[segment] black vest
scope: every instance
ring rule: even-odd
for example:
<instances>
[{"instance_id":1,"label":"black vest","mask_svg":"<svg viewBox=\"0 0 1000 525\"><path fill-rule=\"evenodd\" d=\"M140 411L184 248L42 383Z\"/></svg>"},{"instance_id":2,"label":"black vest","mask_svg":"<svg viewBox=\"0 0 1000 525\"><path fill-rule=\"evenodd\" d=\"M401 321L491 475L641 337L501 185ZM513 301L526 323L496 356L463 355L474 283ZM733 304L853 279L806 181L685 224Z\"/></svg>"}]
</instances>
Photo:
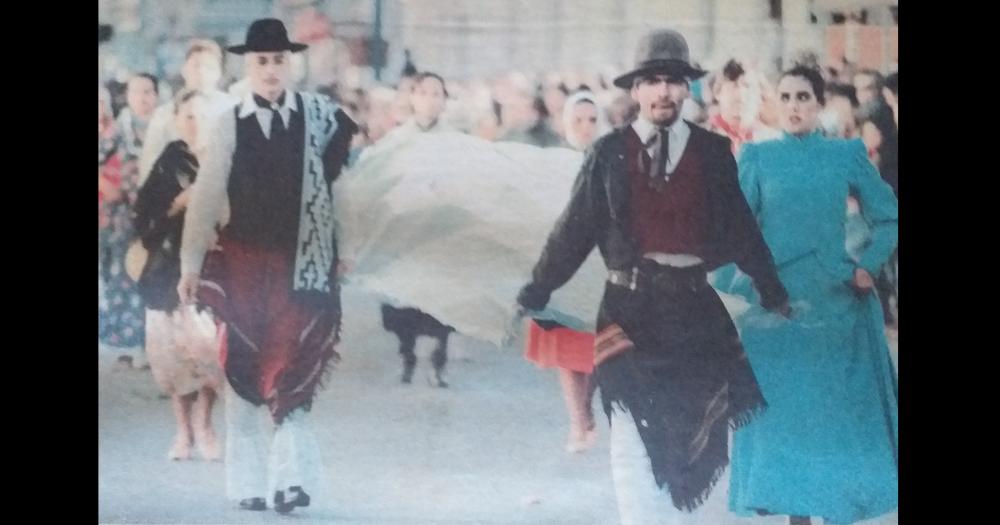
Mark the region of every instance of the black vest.
<instances>
[{"instance_id":1,"label":"black vest","mask_svg":"<svg viewBox=\"0 0 1000 525\"><path fill-rule=\"evenodd\" d=\"M226 237L264 247L295 250L298 236L304 150L304 122L302 97L296 93L297 110L291 112L287 131L269 139L265 136L255 115L240 119L238 115L240 105L236 109L236 143L228 185L230 208L230 220L223 233Z\"/></svg>"}]
</instances>

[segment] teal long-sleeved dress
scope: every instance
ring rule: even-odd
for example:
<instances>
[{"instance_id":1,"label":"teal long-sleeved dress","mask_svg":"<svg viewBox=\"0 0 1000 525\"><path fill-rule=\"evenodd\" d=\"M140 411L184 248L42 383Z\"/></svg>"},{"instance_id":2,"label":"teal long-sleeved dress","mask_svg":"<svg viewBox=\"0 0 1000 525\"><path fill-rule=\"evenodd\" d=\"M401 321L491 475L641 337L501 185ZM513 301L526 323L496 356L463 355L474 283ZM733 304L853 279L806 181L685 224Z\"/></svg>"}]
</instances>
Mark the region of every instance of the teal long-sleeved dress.
<instances>
[{"instance_id":1,"label":"teal long-sleeved dress","mask_svg":"<svg viewBox=\"0 0 1000 525\"><path fill-rule=\"evenodd\" d=\"M820 516L828 523L848 523L873 518L894 510L898 504L898 428L897 383L883 329L881 306L873 292L859 297L848 284L858 266L875 276L897 246L898 207L895 195L868 160L861 140L826 139L818 134L798 137L786 134L781 140L745 145L739 163L741 185L775 259L781 280L788 291L794 314L790 320L753 308L737 321L745 349L769 407L763 415L734 434L729 507L739 515L754 515L758 509L777 514ZM845 219L848 194L855 196L871 235L852 257L847 250ZM737 273L729 285L717 283L722 289L760 303L747 276Z\"/></svg>"}]
</instances>

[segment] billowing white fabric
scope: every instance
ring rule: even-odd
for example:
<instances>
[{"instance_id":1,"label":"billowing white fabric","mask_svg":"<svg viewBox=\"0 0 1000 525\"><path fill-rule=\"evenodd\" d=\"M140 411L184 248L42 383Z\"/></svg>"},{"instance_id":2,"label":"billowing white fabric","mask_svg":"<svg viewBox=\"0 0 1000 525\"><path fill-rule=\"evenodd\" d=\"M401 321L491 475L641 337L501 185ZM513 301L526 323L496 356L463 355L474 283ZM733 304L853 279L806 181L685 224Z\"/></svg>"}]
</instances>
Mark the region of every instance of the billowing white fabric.
<instances>
[{"instance_id":1,"label":"billowing white fabric","mask_svg":"<svg viewBox=\"0 0 1000 525\"><path fill-rule=\"evenodd\" d=\"M350 263L346 283L380 294L399 305L417 307L464 334L500 344L511 330L518 290L530 280L531 272L560 213L566 206L583 159L582 153L562 148L542 148L516 143L494 143L458 133L414 134L385 145L380 144L344 173L334 187L340 257ZM555 292L546 310L536 316L557 321L577 330L593 330L607 272L596 248L568 284Z\"/></svg>"}]
</instances>

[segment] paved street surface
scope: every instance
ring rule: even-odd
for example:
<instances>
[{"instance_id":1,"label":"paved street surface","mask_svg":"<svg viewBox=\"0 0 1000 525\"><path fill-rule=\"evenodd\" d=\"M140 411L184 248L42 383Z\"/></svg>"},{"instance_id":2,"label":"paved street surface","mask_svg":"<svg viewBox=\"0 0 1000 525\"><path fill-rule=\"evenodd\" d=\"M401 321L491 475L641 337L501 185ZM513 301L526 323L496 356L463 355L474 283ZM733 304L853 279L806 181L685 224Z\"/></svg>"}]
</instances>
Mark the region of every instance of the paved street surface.
<instances>
[{"instance_id":1,"label":"paved street surface","mask_svg":"<svg viewBox=\"0 0 1000 525\"><path fill-rule=\"evenodd\" d=\"M328 486L311 492L314 505L283 517L273 512L242 512L224 497L224 465L199 461L172 462L165 459L175 429L169 400L160 398L150 372L117 368L112 354L102 349L99 360L99 522L122 524L311 524L340 523L356 525L533 524L607 525L618 522L610 473L606 418L599 417L600 439L596 448L582 455L569 455L562 450L567 422L555 372L537 369L521 357L522 340L502 350L461 336L452 338L448 389L433 388L427 383L429 340L420 343L418 372L412 385L399 384L400 365L395 337L382 331L377 300L348 291L345 295L344 358L314 406L312 416L324 457ZM780 518L739 520L747 524L776 525L786 523ZM225 443L222 405L216 408L216 429ZM894 516L883 523L897 523Z\"/></svg>"}]
</instances>

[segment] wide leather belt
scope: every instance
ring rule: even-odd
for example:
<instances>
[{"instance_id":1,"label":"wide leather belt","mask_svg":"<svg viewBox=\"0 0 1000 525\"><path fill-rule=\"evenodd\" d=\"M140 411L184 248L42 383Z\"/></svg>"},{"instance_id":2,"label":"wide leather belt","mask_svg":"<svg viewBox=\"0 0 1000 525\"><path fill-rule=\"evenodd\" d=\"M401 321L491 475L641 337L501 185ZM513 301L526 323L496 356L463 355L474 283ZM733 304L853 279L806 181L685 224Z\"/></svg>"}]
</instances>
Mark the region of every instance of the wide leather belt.
<instances>
[{"instance_id":1,"label":"wide leather belt","mask_svg":"<svg viewBox=\"0 0 1000 525\"><path fill-rule=\"evenodd\" d=\"M643 260L640 265L629 270L609 270L607 281L615 285L627 287L631 290L651 290L672 293L687 291L696 291L707 285L707 273L703 265L692 266L681 268L661 265L649 260Z\"/></svg>"}]
</instances>

